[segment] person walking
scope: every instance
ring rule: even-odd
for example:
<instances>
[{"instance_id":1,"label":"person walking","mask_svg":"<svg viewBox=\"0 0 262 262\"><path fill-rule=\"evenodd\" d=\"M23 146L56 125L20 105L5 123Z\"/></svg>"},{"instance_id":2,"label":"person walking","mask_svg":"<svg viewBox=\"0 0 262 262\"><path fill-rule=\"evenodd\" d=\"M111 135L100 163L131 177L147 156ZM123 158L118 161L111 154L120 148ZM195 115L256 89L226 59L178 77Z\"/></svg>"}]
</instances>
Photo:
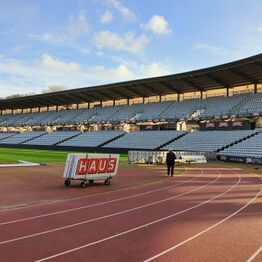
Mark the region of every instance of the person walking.
<instances>
[{"instance_id":1,"label":"person walking","mask_svg":"<svg viewBox=\"0 0 262 262\"><path fill-rule=\"evenodd\" d=\"M169 151L166 156L167 171L168 177L170 174L173 178L174 168L176 156L174 152L173 153L172 148L170 148Z\"/></svg>"}]
</instances>

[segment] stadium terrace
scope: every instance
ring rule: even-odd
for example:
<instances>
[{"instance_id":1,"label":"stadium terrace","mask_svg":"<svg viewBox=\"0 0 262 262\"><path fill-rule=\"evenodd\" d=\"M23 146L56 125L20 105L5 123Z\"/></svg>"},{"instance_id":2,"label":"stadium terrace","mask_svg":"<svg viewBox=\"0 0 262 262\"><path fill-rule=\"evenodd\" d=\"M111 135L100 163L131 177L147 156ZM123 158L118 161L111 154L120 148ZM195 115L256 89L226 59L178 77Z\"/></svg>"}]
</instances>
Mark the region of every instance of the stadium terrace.
<instances>
[{"instance_id":1,"label":"stadium terrace","mask_svg":"<svg viewBox=\"0 0 262 262\"><path fill-rule=\"evenodd\" d=\"M254 56L226 64L179 74L123 82L112 84L82 88L52 93L0 100L0 146L33 148L58 149L105 152L126 152L130 150L166 150L171 147L178 151L200 152L219 159L246 162L262 163L262 53Z\"/></svg>"}]
</instances>

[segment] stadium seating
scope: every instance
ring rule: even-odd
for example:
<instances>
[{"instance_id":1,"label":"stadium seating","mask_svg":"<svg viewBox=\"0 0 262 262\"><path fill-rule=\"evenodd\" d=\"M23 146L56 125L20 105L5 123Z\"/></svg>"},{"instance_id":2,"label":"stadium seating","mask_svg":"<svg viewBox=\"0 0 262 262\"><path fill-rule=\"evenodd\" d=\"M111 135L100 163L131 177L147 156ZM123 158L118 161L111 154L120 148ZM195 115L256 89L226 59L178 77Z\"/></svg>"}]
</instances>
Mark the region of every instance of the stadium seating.
<instances>
[{"instance_id":1,"label":"stadium seating","mask_svg":"<svg viewBox=\"0 0 262 262\"><path fill-rule=\"evenodd\" d=\"M257 131L261 132L253 136L248 139L244 140L239 143L233 145L219 152L218 155L236 157L247 157L262 158L262 130L257 129L256 131Z\"/></svg>"},{"instance_id":2,"label":"stadium seating","mask_svg":"<svg viewBox=\"0 0 262 262\"><path fill-rule=\"evenodd\" d=\"M244 101L243 102L243 103L237 112L238 115L251 115L254 113L258 113L262 112L262 93L258 93L256 94L249 94L248 99Z\"/></svg>"},{"instance_id":3,"label":"stadium seating","mask_svg":"<svg viewBox=\"0 0 262 262\"><path fill-rule=\"evenodd\" d=\"M179 137L184 134L184 132L172 131L142 131L140 132L135 132L129 133L124 136L120 137L119 139L115 140L110 143L105 145L104 147L111 148L122 148L143 149L155 149L170 141Z\"/></svg>"},{"instance_id":4,"label":"stadium seating","mask_svg":"<svg viewBox=\"0 0 262 262\"><path fill-rule=\"evenodd\" d=\"M0 144L20 144L27 141L41 136L45 134L47 132L39 131L40 132L36 131L37 132L31 131L33 132L26 132L14 135L15 136L11 136L5 139L0 141Z\"/></svg>"},{"instance_id":5,"label":"stadium seating","mask_svg":"<svg viewBox=\"0 0 262 262\"><path fill-rule=\"evenodd\" d=\"M73 131L59 131L61 132L56 132L48 133L46 134L29 141L24 143L26 145L41 145L52 146L58 143L66 140L73 137L81 134L81 132Z\"/></svg>"},{"instance_id":6,"label":"stadium seating","mask_svg":"<svg viewBox=\"0 0 262 262\"><path fill-rule=\"evenodd\" d=\"M161 118L161 114L165 112L173 103L172 101L167 101L169 102L163 102L159 103L159 102L150 103L143 105L141 113L134 117L134 120L148 121L149 120L156 120Z\"/></svg>"},{"instance_id":7,"label":"stadium seating","mask_svg":"<svg viewBox=\"0 0 262 262\"><path fill-rule=\"evenodd\" d=\"M173 102L171 106L161 114L160 113L160 117L161 119L172 120L178 120L182 118L192 117L191 116L199 107L200 109L200 99L189 99L181 102Z\"/></svg>"},{"instance_id":8,"label":"stadium seating","mask_svg":"<svg viewBox=\"0 0 262 262\"><path fill-rule=\"evenodd\" d=\"M100 131L96 132L89 132L83 133L78 136L74 137L71 139L61 143L57 146L64 146L83 147L96 147L101 145L107 142L120 136L126 134L122 131Z\"/></svg>"},{"instance_id":9,"label":"stadium seating","mask_svg":"<svg viewBox=\"0 0 262 262\"><path fill-rule=\"evenodd\" d=\"M256 133L258 131L252 130L244 130L242 131L206 131L198 132L198 131L190 133L171 143L162 148L167 150L171 146L174 150L181 151L192 151L211 152L215 152L220 149Z\"/></svg>"},{"instance_id":10,"label":"stadium seating","mask_svg":"<svg viewBox=\"0 0 262 262\"><path fill-rule=\"evenodd\" d=\"M205 99L190 99L179 102L172 101L162 102L157 102L145 104L134 104L129 106L125 105L121 106L108 106L104 107L96 106L89 109L77 109L54 111L28 114L0 115L0 126L18 126L57 125L66 125L108 122L142 121L165 119L172 121L187 118L199 118L203 119L217 117L235 115L251 115L262 112L262 93L253 94L249 93L247 94L241 94L228 97L212 97Z\"/></svg>"},{"instance_id":11,"label":"stadium seating","mask_svg":"<svg viewBox=\"0 0 262 262\"><path fill-rule=\"evenodd\" d=\"M209 118L225 116L229 116L230 115L235 114L238 112L238 108L249 96L249 94L239 94L241 95L236 95L228 97L213 97L203 100L201 100L200 108L199 109L201 110L200 117L204 119Z\"/></svg>"},{"instance_id":12,"label":"stadium seating","mask_svg":"<svg viewBox=\"0 0 262 262\"><path fill-rule=\"evenodd\" d=\"M11 133L7 132L0 132L0 141L10 137L16 135L16 133L13 133L9 132Z\"/></svg>"}]
</instances>

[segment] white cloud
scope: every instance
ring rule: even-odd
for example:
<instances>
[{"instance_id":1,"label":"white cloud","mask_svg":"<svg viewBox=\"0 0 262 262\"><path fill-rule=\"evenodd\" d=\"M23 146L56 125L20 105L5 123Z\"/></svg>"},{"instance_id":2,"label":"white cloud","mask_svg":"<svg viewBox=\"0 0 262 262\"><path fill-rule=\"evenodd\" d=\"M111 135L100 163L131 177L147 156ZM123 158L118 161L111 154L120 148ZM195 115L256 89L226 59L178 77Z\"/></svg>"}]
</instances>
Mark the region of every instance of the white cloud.
<instances>
[{"instance_id":1,"label":"white cloud","mask_svg":"<svg viewBox=\"0 0 262 262\"><path fill-rule=\"evenodd\" d=\"M163 16L155 15L149 20L150 21L146 24L141 26L147 30L152 32L157 35L165 35L171 33L172 31L169 24Z\"/></svg>"},{"instance_id":2,"label":"white cloud","mask_svg":"<svg viewBox=\"0 0 262 262\"><path fill-rule=\"evenodd\" d=\"M146 66L143 66L143 75L146 77L152 77L161 76L165 75L170 74L172 73L169 67L170 66L161 62L154 62Z\"/></svg>"},{"instance_id":3,"label":"white cloud","mask_svg":"<svg viewBox=\"0 0 262 262\"><path fill-rule=\"evenodd\" d=\"M72 16L70 19L70 21L69 25L67 29L67 33L69 40L73 40L89 32L90 27L87 21L86 15L84 10L81 10L76 16Z\"/></svg>"},{"instance_id":4,"label":"white cloud","mask_svg":"<svg viewBox=\"0 0 262 262\"><path fill-rule=\"evenodd\" d=\"M40 61L40 65L48 69L59 71L65 71L63 72L69 71L67 72L79 71L80 69L80 65L76 63L72 62L67 63L55 58L54 58L48 54L43 54L41 57Z\"/></svg>"},{"instance_id":5,"label":"white cloud","mask_svg":"<svg viewBox=\"0 0 262 262\"><path fill-rule=\"evenodd\" d=\"M200 50L205 51L214 55L218 55L225 56L229 54L229 52L223 48L216 46L204 43L203 43L198 42L193 44L193 49L198 50Z\"/></svg>"},{"instance_id":6,"label":"white cloud","mask_svg":"<svg viewBox=\"0 0 262 262\"><path fill-rule=\"evenodd\" d=\"M92 75L93 79L94 78L104 79L105 81L112 82L112 79L118 79L115 81L120 81L132 79L134 76L133 72L125 65L121 64L115 68L106 68L103 66L96 66L89 69L88 70L88 74Z\"/></svg>"},{"instance_id":7,"label":"white cloud","mask_svg":"<svg viewBox=\"0 0 262 262\"><path fill-rule=\"evenodd\" d=\"M114 67L106 67L98 65L94 66L86 67L81 66L73 61L67 62L61 60L53 57L49 54L44 54L36 60L30 63L25 63L19 60L7 58L3 56L0 56L0 68L1 74L5 76L0 78L1 97L18 93L23 94L32 92L39 93L50 86L63 86L69 88L76 88L101 84L113 83L121 81L130 80L141 78L163 75L171 73L172 69L168 63L162 62L160 61L147 64L140 64L136 62L131 62L127 64L121 63Z\"/></svg>"},{"instance_id":8,"label":"white cloud","mask_svg":"<svg viewBox=\"0 0 262 262\"><path fill-rule=\"evenodd\" d=\"M113 18L113 16L112 12L111 12L107 10L106 12L101 15L100 20L101 23L104 24L111 22Z\"/></svg>"},{"instance_id":9,"label":"white cloud","mask_svg":"<svg viewBox=\"0 0 262 262\"><path fill-rule=\"evenodd\" d=\"M54 34L49 32L45 32L43 33L38 34L36 33L29 33L28 36L29 37L36 40L41 41L43 41L51 44L66 43L66 37L64 35Z\"/></svg>"},{"instance_id":10,"label":"white cloud","mask_svg":"<svg viewBox=\"0 0 262 262\"><path fill-rule=\"evenodd\" d=\"M137 36L133 35L135 34L131 32L129 32L122 36L110 31L101 31L97 33L96 33L94 37L94 41L97 48L102 49L107 49L113 51L125 51L130 53L137 54L143 52L145 48L148 43L148 38L144 34Z\"/></svg>"},{"instance_id":11,"label":"white cloud","mask_svg":"<svg viewBox=\"0 0 262 262\"><path fill-rule=\"evenodd\" d=\"M34 33L29 33L28 36L33 39L46 42L50 44L60 44L69 45L73 43L75 44L77 39L84 36L88 34L90 30L90 26L89 24L84 10L82 10L76 15L71 16L68 23L65 27L61 28L57 27L58 28L53 28L52 32Z\"/></svg>"},{"instance_id":12,"label":"white cloud","mask_svg":"<svg viewBox=\"0 0 262 262\"><path fill-rule=\"evenodd\" d=\"M118 10L125 18L133 18L135 16L133 12L123 5L123 4L116 0L106 0L107 3L111 6Z\"/></svg>"}]
</instances>

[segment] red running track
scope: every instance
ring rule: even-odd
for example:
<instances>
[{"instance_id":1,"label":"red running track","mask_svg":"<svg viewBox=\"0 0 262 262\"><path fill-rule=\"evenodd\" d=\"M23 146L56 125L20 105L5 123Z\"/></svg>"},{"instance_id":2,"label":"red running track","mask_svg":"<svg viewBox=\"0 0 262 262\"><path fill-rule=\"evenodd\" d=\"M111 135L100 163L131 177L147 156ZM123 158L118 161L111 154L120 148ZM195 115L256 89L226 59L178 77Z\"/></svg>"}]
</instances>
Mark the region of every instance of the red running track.
<instances>
[{"instance_id":1,"label":"red running track","mask_svg":"<svg viewBox=\"0 0 262 262\"><path fill-rule=\"evenodd\" d=\"M261 196L262 182L258 175L231 168L219 168L213 165L198 165L187 169L184 175L157 181L143 185L131 187L91 196L83 196L69 200L0 212L0 243L1 261L128 261L262 261L262 218ZM160 176L164 177L162 169L156 169Z\"/></svg>"}]
</instances>

